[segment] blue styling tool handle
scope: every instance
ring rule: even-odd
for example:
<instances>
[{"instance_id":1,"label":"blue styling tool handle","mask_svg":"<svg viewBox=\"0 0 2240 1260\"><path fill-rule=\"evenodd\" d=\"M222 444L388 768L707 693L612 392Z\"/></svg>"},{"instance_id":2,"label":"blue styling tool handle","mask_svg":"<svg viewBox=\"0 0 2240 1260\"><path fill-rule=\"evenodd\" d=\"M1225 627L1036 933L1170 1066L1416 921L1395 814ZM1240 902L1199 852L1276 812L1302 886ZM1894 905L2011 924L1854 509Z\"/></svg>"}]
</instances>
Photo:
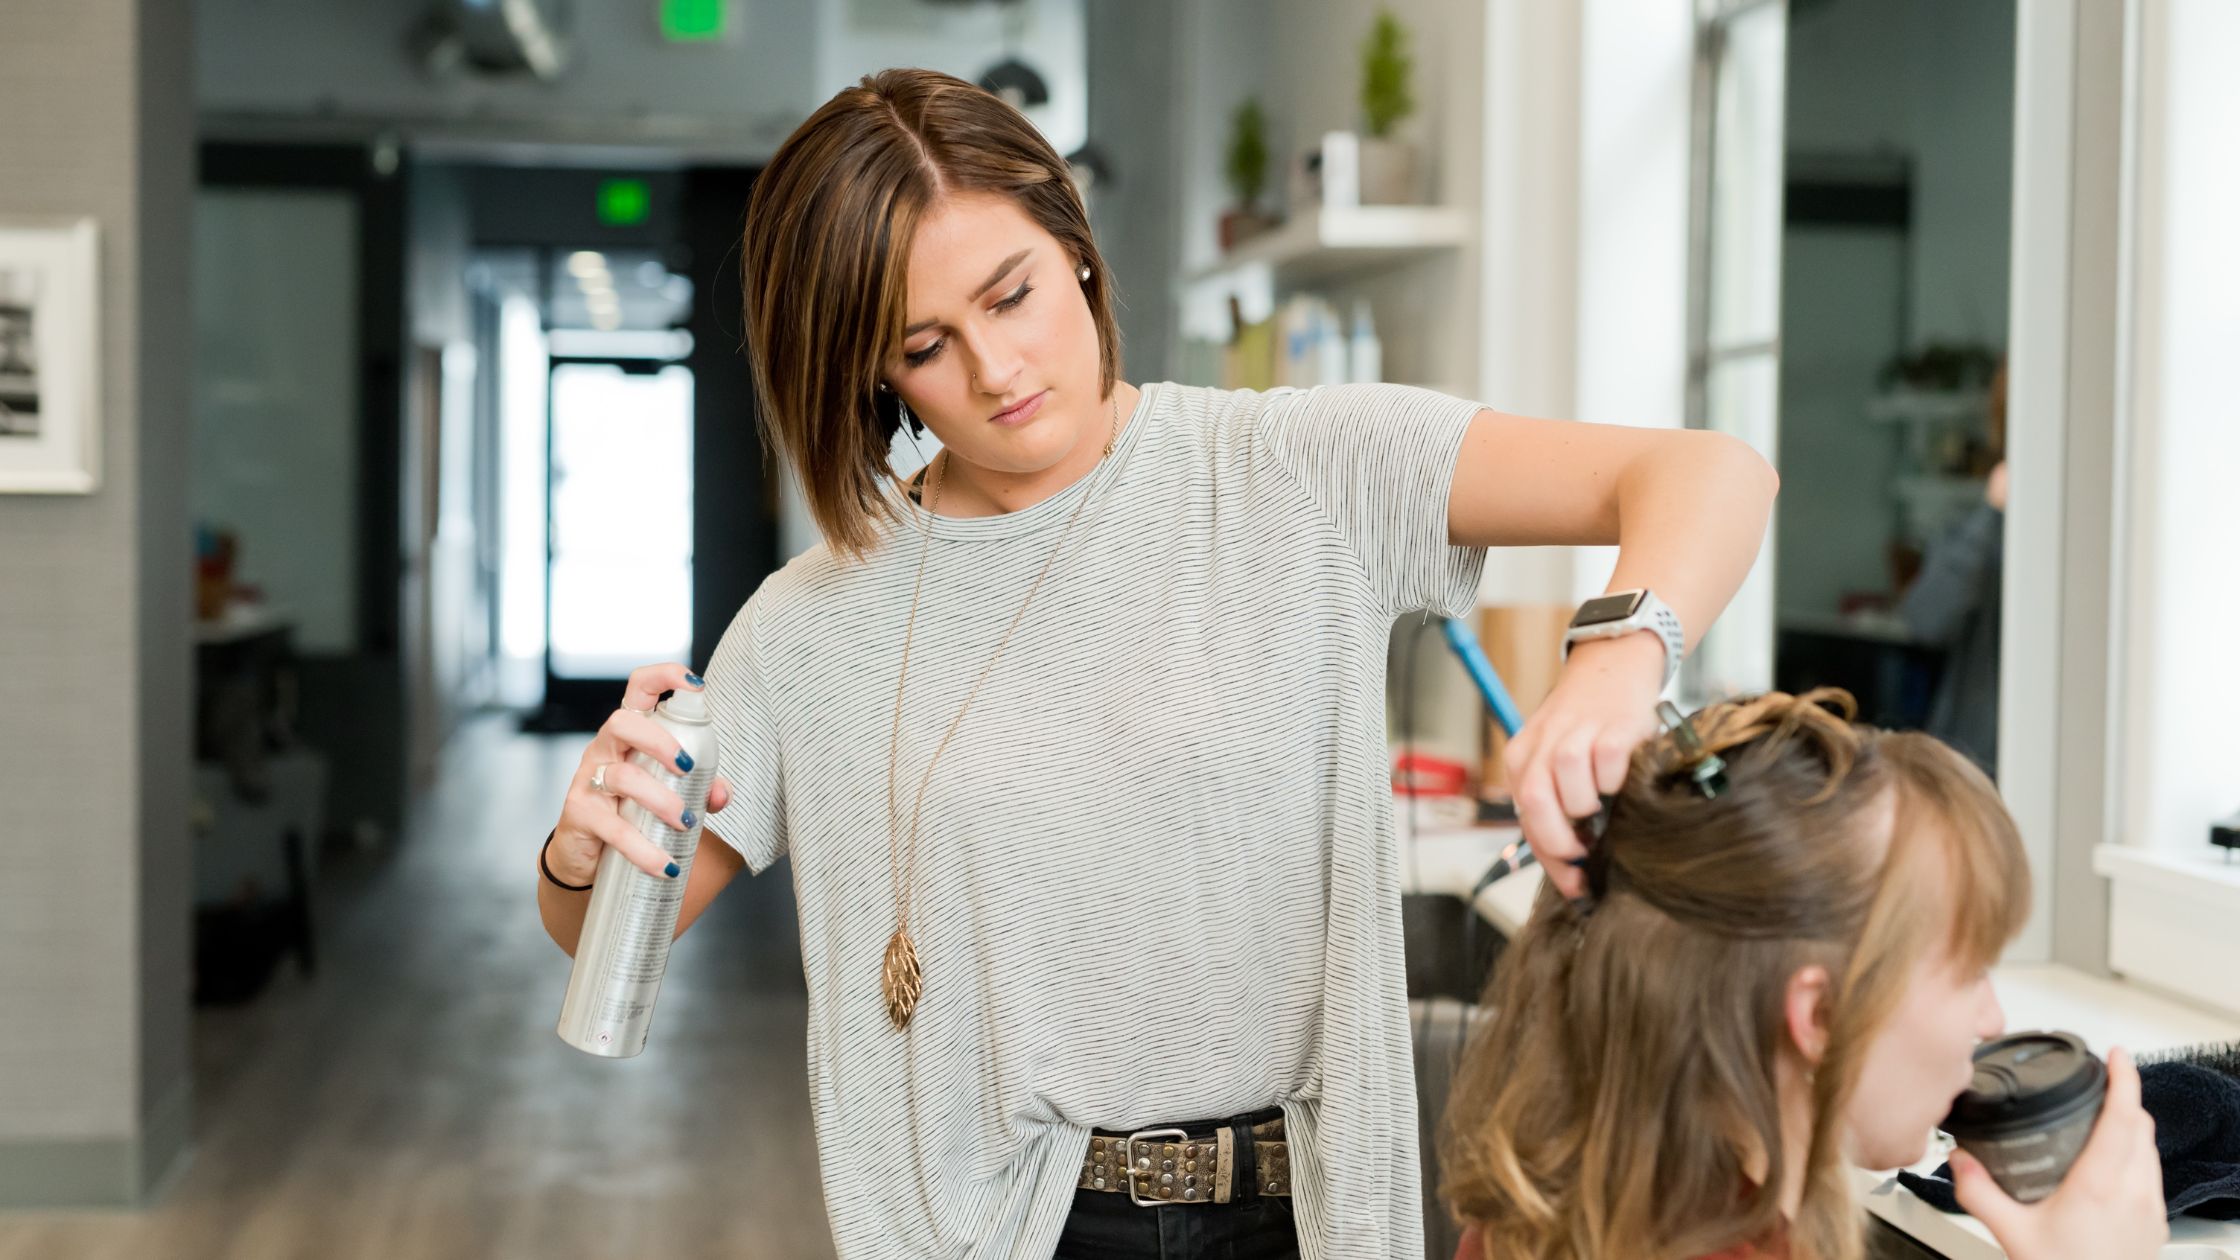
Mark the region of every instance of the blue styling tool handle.
<instances>
[{"instance_id":1,"label":"blue styling tool handle","mask_svg":"<svg viewBox=\"0 0 2240 1260\"><path fill-rule=\"evenodd\" d=\"M1443 623L1443 633L1450 648L1462 662L1492 714L1507 736L1514 739L1523 724L1520 711L1485 654L1479 641L1467 622L1448 617ZM1503 848L1497 859L1481 876L1472 889L1468 901L1474 904L1487 887L1535 860L1534 853L1521 836Z\"/></svg>"},{"instance_id":2,"label":"blue styling tool handle","mask_svg":"<svg viewBox=\"0 0 2240 1260\"><path fill-rule=\"evenodd\" d=\"M1523 723L1518 708L1490 663L1472 629L1462 620L1447 617L1443 624L1443 633L1450 647L1460 659L1494 717L1508 737L1515 738Z\"/></svg>"}]
</instances>

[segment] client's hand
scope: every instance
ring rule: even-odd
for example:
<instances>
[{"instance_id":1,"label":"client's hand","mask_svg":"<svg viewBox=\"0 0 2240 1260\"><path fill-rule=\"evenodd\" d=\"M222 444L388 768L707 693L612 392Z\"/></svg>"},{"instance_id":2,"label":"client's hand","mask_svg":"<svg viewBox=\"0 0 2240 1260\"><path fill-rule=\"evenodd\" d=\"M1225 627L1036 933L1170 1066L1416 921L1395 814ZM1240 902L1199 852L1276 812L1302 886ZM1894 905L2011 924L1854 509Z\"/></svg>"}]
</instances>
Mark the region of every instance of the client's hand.
<instances>
[{"instance_id":1,"label":"client's hand","mask_svg":"<svg viewBox=\"0 0 2240 1260\"><path fill-rule=\"evenodd\" d=\"M1556 686L1504 751L1504 764L1522 828L1549 880L1568 898L1585 893L1585 876L1573 863L1585 854L1571 821L1592 816L1601 808L1601 795L1615 793L1623 783L1632 752L1659 729L1655 709L1663 678L1665 648L1653 633L1634 633L1620 638L1576 644Z\"/></svg>"},{"instance_id":2,"label":"client's hand","mask_svg":"<svg viewBox=\"0 0 2240 1260\"><path fill-rule=\"evenodd\" d=\"M2023 1205L2006 1195L1979 1161L1957 1149L1952 1156L1955 1191L1960 1204L1988 1228L2012 1260L2123 1260L2156 1257L2169 1235L2153 1121L2140 1105L2140 1085L2136 1068L2127 1052L2112 1048L2108 1058L2108 1086L2102 1109L2088 1142L2054 1193L2036 1204Z\"/></svg>"}]
</instances>

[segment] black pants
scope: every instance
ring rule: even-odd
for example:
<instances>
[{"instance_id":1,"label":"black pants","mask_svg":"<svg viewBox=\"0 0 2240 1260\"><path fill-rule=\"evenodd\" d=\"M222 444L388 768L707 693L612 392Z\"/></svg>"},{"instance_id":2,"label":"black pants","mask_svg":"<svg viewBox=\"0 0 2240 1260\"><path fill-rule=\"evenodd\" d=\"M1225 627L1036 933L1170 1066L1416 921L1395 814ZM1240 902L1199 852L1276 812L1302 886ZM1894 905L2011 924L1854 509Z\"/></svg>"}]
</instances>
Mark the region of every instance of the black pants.
<instances>
[{"instance_id":1,"label":"black pants","mask_svg":"<svg viewBox=\"0 0 2240 1260\"><path fill-rule=\"evenodd\" d=\"M1262 1197L1247 1203L1135 1206L1126 1195L1080 1190L1057 1247L1054 1260L1295 1260L1300 1255L1292 1205L1288 1197Z\"/></svg>"},{"instance_id":2,"label":"black pants","mask_svg":"<svg viewBox=\"0 0 2240 1260\"><path fill-rule=\"evenodd\" d=\"M1053 1260L1296 1260L1300 1253L1291 1198L1256 1194L1249 1170L1237 1178L1238 1196L1235 1202L1137 1206L1127 1194L1078 1189ZM1229 1121L1178 1126L1197 1138L1223 1127L1245 1127L1268 1118L1271 1112Z\"/></svg>"}]
</instances>

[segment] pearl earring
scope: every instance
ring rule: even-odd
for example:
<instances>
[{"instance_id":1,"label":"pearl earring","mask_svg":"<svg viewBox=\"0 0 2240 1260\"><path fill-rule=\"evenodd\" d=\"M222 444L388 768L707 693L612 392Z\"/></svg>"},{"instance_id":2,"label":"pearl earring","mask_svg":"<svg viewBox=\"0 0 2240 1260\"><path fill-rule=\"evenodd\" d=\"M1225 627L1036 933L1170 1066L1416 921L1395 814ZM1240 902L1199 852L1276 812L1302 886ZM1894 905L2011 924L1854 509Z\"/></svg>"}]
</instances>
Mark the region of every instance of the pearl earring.
<instances>
[{"instance_id":1,"label":"pearl earring","mask_svg":"<svg viewBox=\"0 0 2240 1260\"><path fill-rule=\"evenodd\" d=\"M1090 278L1091 270L1087 265L1083 265L1078 272L1079 279L1085 284Z\"/></svg>"}]
</instances>

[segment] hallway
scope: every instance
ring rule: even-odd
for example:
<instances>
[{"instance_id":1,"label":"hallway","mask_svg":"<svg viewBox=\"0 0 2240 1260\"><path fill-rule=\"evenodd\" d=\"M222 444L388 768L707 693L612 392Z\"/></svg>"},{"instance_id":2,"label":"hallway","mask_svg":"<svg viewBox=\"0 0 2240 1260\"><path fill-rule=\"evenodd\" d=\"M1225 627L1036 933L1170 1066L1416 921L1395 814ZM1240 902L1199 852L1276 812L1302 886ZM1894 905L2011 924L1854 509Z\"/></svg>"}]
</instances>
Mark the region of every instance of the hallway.
<instances>
[{"instance_id":1,"label":"hallway","mask_svg":"<svg viewBox=\"0 0 2240 1260\"><path fill-rule=\"evenodd\" d=\"M635 1061L598 1061L567 1048L552 1033L569 963L544 934L534 911L534 827L551 821L583 738L516 735L504 720L480 718L455 739L442 781L417 801L401 847L365 858L331 853L321 873L318 975L306 982L290 961L248 1008L196 1011L196 1133L193 1159L150 1212L0 1212L0 1260L423 1260L640 1256L685 1260L831 1256L812 1141L802 1053L805 1007L788 869L735 882L673 955L648 1051Z\"/></svg>"}]
</instances>

